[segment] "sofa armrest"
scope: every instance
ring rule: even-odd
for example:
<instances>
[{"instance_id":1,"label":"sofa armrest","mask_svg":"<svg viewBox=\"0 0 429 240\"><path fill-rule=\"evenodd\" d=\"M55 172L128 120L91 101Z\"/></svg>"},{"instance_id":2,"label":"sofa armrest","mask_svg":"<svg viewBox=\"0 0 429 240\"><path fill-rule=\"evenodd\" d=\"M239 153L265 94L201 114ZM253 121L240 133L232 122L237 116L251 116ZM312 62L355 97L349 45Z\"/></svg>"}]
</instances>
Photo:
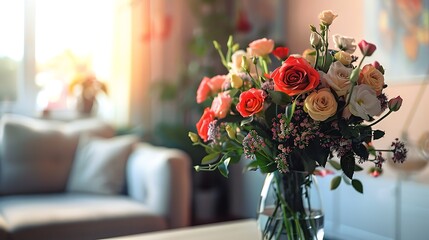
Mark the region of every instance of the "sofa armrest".
<instances>
[{"instance_id":1,"label":"sofa armrest","mask_svg":"<svg viewBox=\"0 0 429 240\"><path fill-rule=\"evenodd\" d=\"M127 166L127 183L129 196L143 203L148 206L150 210L158 214L165 216L170 228L186 227L190 225L191 211L191 187L190 158L181 150L155 146L145 143L139 143L134 150L129 159Z\"/></svg>"}]
</instances>

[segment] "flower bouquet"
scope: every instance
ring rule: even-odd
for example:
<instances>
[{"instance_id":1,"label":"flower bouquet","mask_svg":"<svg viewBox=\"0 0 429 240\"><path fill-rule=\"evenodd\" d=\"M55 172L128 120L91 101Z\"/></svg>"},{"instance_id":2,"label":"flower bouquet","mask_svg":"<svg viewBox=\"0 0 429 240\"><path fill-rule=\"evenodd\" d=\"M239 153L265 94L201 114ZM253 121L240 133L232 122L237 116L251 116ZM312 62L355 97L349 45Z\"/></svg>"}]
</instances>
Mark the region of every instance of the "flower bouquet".
<instances>
[{"instance_id":1,"label":"flower bouquet","mask_svg":"<svg viewBox=\"0 0 429 240\"><path fill-rule=\"evenodd\" d=\"M317 239L319 233L315 223L316 219L309 200L310 194L309 189L314 183L314 175L325 173L330 170L325 169L327 162L340 173L332 179L331 189L336 189L343 180L362 193L363 189L362 183L354 177L354 172L362 170L361 163L366 162L375 163L369 172L376 177L382 172L382 165L386 161L381 152L386 151L392 152L392 162L404 162L407 152L403 143L396 139L392 144L392 148L381 150L375 148L371 142L384 136L384 132L374 126L391 113L399 110L402 100L399 96L389 100L382 90L387 87L384 78L384 69L378 62L363 64L364 59L371 56L377 47L363 40L356 45L353 38L333 34L334 48L329 48L329 27L337 16L331 11L324 11L319 15L320 27L310 26L310 41L312 49L306 50L302 55L290 54L287 47L275 47L272 40L264 38L251 42L246 50L241 50L231 36L227 43L227 49L225 53L220 44L214 40L214 45L226 70L225 74L203 78L197 91L196 99L198 103L205 104L206 108L196 125L197 133L190 132L189 136L194 144L204 147L207 154L201 161L201 165L195 166L196 171L212 171L218 169L224 176L228 176L228 166L239 161L247 161L247 169L252 170L258 169L269 176L273 183L274 205L261 227L264 238L268 239L272 237L295 239ZM268 68L274 59L280 60L280 66L272 70ZM353 54L358 46L362 55L360 59Z\"/></svg>"}]
</instances>

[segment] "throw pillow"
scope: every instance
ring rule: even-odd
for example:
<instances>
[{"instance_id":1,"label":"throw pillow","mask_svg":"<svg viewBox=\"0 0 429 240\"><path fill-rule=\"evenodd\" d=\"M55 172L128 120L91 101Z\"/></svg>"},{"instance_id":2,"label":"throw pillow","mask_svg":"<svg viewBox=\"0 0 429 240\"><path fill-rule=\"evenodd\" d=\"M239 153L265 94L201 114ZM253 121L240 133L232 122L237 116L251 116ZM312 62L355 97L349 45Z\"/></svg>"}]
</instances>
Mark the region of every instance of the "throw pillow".
<instances>
[{"instance_id":1,"label":"throw pillow","mask_svg":"<svg viewBox=\"0 0 429 240\"><path fill-rule=\"evenodd\" d=\"M106 139L93 137L86 135L81 136L69 179L67 189L70 192L82 192L102 194L119 194L123 189L125 185L125 175L126 163L134 145L139 140L137 136L129 135L119 136Z\"/></svg>"},{"instance_id":2,"label":"throw pillow","mask_svg":"<svg viewBox=\"0 0 429 240\"><path fill-rule=\"evenodd\" d=\"M67 178L72 163L75 146L73 148L73 139L67 136L60 131L60 123L53 121L46 121L23 116L7 114L2 116L0 123L0 149L1 154L0 161L0 195L48 192L56 192L64 190L67 182Z\"/></svg>"}]
</instances>

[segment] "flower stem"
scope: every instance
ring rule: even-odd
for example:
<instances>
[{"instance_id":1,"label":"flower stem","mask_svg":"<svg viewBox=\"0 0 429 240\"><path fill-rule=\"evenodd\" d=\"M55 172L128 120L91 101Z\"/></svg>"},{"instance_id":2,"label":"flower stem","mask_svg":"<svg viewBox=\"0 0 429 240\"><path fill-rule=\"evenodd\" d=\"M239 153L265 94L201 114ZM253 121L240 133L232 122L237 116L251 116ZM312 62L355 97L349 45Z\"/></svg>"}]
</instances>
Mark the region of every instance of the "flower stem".
<instances>
[{"instance_id":1,"label":"flower stem","mask_svg":"<svg viewBox=\"0 0 429 240\"><path fill-rule=\"evenodd\" d=\"M394 111L390 110L389 111L389 112L380 118L376 121L370 124L369 127L370 127L376 124L381 121Z\"/></svg>"}]
</instances>

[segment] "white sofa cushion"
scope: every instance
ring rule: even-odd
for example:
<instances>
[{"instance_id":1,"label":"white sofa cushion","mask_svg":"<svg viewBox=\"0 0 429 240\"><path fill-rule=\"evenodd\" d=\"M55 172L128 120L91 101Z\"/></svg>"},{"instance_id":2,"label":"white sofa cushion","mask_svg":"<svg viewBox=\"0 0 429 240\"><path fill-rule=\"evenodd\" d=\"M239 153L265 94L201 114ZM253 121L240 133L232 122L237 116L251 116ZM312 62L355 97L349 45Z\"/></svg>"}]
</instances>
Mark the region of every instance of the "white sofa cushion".
<instances>
[{"instance_id":1,"label":"white sofa cushion","mask_svg":"<svg viewBox=\"0 0 429 240\"><path fill-rule=\"evenodd\" d=\"M105 139L83 135L80 139L75 159L73 163L72 170L67 187L67 191L74 192L84 192L102 194L119 194L123 190L125 183L125 170L127 161L134 144L139 141L138 137L133 135L126 135Z\"/></svg>"},{"instance_id":2,"label":"white sofa cushion","mask_svg":"<svg viewBox=\"0 0 429 240\"><path fill-rule=\"evenodd\" d=\"M90 194L66 193L64 194L52 194L17 196L5 196L0 198L0 214L5 219L9 232L13 239L25 240L26 239L42 239L46 240L53 239L77 239L81 240L90 239L97 239L167 229L166 219L162 216L154 214L151 209L140 203L125 196L114 196Z\"/></svg>"}]
</instances>

